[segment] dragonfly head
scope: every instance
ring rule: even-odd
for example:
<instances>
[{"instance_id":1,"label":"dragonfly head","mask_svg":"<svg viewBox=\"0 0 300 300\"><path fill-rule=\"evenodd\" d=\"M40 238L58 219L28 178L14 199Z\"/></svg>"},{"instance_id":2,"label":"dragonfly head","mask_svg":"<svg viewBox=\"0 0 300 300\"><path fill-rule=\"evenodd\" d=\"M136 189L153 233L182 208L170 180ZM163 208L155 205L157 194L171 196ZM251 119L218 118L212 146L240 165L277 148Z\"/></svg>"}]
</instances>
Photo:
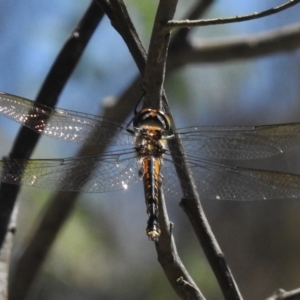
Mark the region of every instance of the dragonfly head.
<instances>
[{"instance_id":1,"label":"dragonfly head","mask_svg":"<svg viewBox=\"0 0 300 300\"><path fill-rule=\"evenodd\" d=\"M169 132L171 128L170 123L170 121L167 115L163 112L159 110L149 109L150 108L145 108L136 114L136 115L133 120L133 125L134 127L142 130L143 129L149 130L150 129L154 131L167 132Z\"/></svg>"}]
</instances>

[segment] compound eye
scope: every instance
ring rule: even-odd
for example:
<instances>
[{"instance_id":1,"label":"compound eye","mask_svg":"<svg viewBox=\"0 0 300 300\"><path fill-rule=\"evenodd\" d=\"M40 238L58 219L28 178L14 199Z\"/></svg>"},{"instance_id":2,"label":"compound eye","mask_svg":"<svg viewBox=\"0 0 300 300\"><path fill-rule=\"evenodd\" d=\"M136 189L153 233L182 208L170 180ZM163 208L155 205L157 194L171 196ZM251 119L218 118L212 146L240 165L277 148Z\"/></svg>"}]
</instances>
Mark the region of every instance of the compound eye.
<instances>
[{"instance_id":1,"label":"compound eye","mask_svg":"<svg viewBox=\"0 0 300 300\"><path fill-rule=\"evenodd\" d=\"M164 112L156 110L148 109L143 109L136 115L133 121L133 126L137 128L139 128L143 126L150 126L157 127L166 131L170 130L170 124L169 120L167 116Z\"/></svg>"}]
</instances>

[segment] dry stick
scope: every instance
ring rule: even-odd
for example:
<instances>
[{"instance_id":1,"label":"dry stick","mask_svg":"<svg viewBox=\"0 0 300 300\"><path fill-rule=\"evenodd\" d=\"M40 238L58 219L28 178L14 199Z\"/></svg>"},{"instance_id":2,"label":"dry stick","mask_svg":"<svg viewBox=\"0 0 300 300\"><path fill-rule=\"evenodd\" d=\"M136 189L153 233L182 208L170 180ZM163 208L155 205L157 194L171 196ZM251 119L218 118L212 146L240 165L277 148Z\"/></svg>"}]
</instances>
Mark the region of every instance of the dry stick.
<instances>
[{"instance_id":1,"label":"dry stick","mask_svg":"<svg viewBox=\"0 0 300 300\"><path fill-rule=\"evenodd\" d=\"M175 28L188 27L202 26L215 25L233 23L245 21L252 20L264 17L275 14L286 9L291 7L299 3L300 3L300 0L290 0L288 2L276 7L263 11L259 13L255 12L254 13L241 16L237 16L225 18L206 19L198 20L180 20L182 21L174 20L168 21L167 23L163 25L166 28Z\"/></svg>"},{"instance_id":2,"label":"dry stick","mask_svg":"<svg viewBox=\"0 0 300 300\"><path fill-rule=\"evenodd\" d=\"M177 0L169 0L165 1L160 1L158 7L152 31L150 42L148 55L146 63L145 71L143 75L143 80L145 92L145 101L144 106L149 106L154 109L161 109L162 107L161 101L162 97L165 74L166 61L167 57L168 49L170 38L170 30L165 30L167 31L162 30L161 25L162 24L173 18L175 13L177 4Z\"/></svg>"},{"instance_id":3,"label":"dry stick","mask_svg":"<svg viewBox=\"0 0 300 300\"><path fill-rule=\"evenodd\" d=\"M198 206L201 213L199 219L203 226L202 225L201 231L206 234L203 234L199 237L201 243L212 267L226 299L231 300L240 300L242 298L236 285L229 269L224 259L222 259L222 263L220 266L220 259L223 255L212 233L200 204L187 164L182 167L180 166L177 173L182 182L186 181L188 177L190 180L189 191L193 190L193 199L190 201ZM156 35L158 35L157 41L167 43L168 34L161 31L160 23L164 16L160 16L167 7L162 5L159 9L158 15L156 18L154 28L159 32L153 33L151 42L152 42L153 47L158 46L156 40ZM170 148L183 156L175 158L176 167L183 165L185 161L183 149L177 136L174 140L170 141ZM157 63L149 70L159 76L158 83L162 82L164 74L159 74L159 72L164 72L164 67L160 61L160 65ZM167 46L159 46L159 52L152 52L160 57L166 57L166 54L162 52L167 50ZM157 249L164 249L159 246L169 242L164 240L162 235L157 245ZM173 278L169 277L167 273L166 274L173 287L174 287ZM151 86L159 91L160 87L155 84ZM162 252L158 251L159 257L163 257ZM152 60L156 62L159 60L153 56ZM118 20L121 20L122 14L118 15ZM178 288L175 284L176 292L179 294ZM188 186L183 185L183 192L186 187ZM166 273L165 265L162 264ZM163 99L166 101L165 94ZM126 16L125 21L129 17L125 15ZM156 67L158 70L152 70ZM168 112L171 118L170 110ZM169 274L172 273L168 269ZM172 2L168 2L169 5ZM165 36L165 39L161 38ZM125 10L124 6L123 10Z\"/></svg>"},{"instance_id":4,"label":"dry stick","mask_svg":"<svg viewBox=\"0 0 300 300\"><path fill-rule=\"evenodd\" d=\"M189 167L186 161L182 144L175 130L175 139L170 139L168 144L170 148L172 157L175 164L176 170L184 195L188 195L188 198L183 198L180 204L184 209L190 220L199 241L211 266L219 284L225 299L228 300L241 300L242 297L229 268L226 262L223 254L214 236L201 204Z\"/></svg>"},{"instance_id":5,"label":"dry stick","mask_svg":"<svg viewBox=\"0 0 300 300\"><path fill-rule=\"evenodd\" d=\"M27 249L23 254L16 267L16 274L18 274L19 280L14 282L12 290L17 285L18 289L25 295L28 291L34 278L45 258L60 229L71 210L76 199L77 193L60 193L54 195L44 216L40 225L37 229ZM118 112L122 112L124 114L121 118L125 119L128 114L132 112L132 108L140 95L140 88L139 79L137 79L121 98L117 106L118 108ZM115 108L111 108L105 110L105 117L111 118L115 116ZM88 155L87 149L82 149L78 155ZM110 8L105 1L102 1L105 5L109 12ZM138 59L143 59L142 51ZM181 271L180 276L183 277L185 273ZM20 299L17 294L15 299ZM134 56L137 58L138 54ZM123 104L128 103L129 105Z\"/></svg>"},{"instance_id":6,"label":"dry stick","mask_svg":"<svg viewBox=\"0 0 300 300\"><path fill-rule=\"evenodd\" d=\"M41 103L53 106L55 103L67 80L71 74L89 40L103 16L102 10L93 2L89 7L82 19L76 27L64 46L52 67L45 81L37 98L37 100ZM35 256L36 263L29 266L22 260L17 263L15 275L12 282L10 299L24 299L26 295L37 270L36 265L42 257ZM27 158L31 153L34 146L38 141L39 135L23 127L20 132L10 157ZM14 192L19 189L14 186L6 184L5 187L5 191L10 189ZM17 153L18 147L24 150L27 146L31 149L25 153ZM61 201L59 206L61 210L60 213L63 213L62 205L63 201ZM62 197L67 199L62 199L67 202L69 197ZM32 262L35 260L30 260L26 262ZM2 189L1 190L1 196L3 196ZM20 147L20 142L22 146ZM69 195L65 193L64 195Z\"/></svg>"},{"instance_id":7,"label":"dry stick","mask_svg":"<svg viewBox=\"0 0 300 300\"><path fill-rule=\"evenodd\" d=\"M194 184L192 176L185 158L184 151L179 137L176 133L176 130L174 122L172 122L175 133L175 139L169 141L170 148L172 157L174 161L177 174L179 178L184 195L189 195L190 199L183 199L181 203L189 217L196 211L198 212L196 222L196 224L194 219L190 218L192 224L216 277L219 283L225 299L230 300L240 300L242 297L235 282L230 270L226 263L224 256L213 234L201 205L199 197ZM167 53L162 52L167 50L169 32L162 30L160 24L164 23L164 18L170 18L170 15L173 11L169 15L164 12L169 8L160 4L159 6L154 26L153 33L151 40L150 47L152 42L153 47L158 47L159 43L165 43L165 46L161 45L158 52L154 52L158 57L153 57L151 61L158 62L160 58L164 58L164 61L160 63L162 65L154 64L150 70L149 79L152 72L156 77L154 77L157 85L161 82L163 84L165 65ZM172 121L172 116L167 102L165 94L164 95L163 100L168 113ZM156 93L155 96L162 97ZM173 153L177 153L174 157ZM187 202L186 206L183 205Z\"/></svg>"},{"instance_id":8,"label":"dry stick","mask_svg":"<svg viewBox=\"0 0 300 300\"><path fill-rule=\"evenodd\" d=\"M57 193L53 195L39 225L36 230L27 248L22 255L17 265L16 270L20 281L23 277L23 282L15 282L18 286L28 290L36 274L39 270L59 231L68 217L78 197L78 193L57 192ZM121 96L118 102L115 106L106 108L103 114L104 117L111 119L125 120L132 111L132 107L136 104L136 100L140 97L141 92L140 85L140 80L138 77L127 89ZM91 148L83 146L76 155L79 156L87 156L91 154L90 152ZM98 148L97 153L100 155L104 148ZM91 136L95 133L91 132ZM114 133L112 131L112 138Z\"/></svg>"},{"instance_id":9,"label":"dry stick","mask_svg":"<svg viewBox=\"0 0 300 300\"><path fill-rule=\"evenodd\" d=\"M159 214L160 221L159 221L162 226L162 234L156 246L159 260L169 281L178 295L182 299L199 299L203 300L205 299L185 269L176 251L176 246L172 236L172 232L169 227L169 221L165 210ZM108 10L108 14L114 27L115 25L117 31L119 31L127 45L131 53L135 53L140 51L139 57L143 57L146 52L145 51L140 41L132 24L129 20L130 19L125 6L122 1L112 0L110 8L104 0L103 10ZM144 70L146 61L139 60L135 60L138 66L139 70ZM164 200L161 196L160 207L162 210L164 206ZM183 278L182 282L178 281L181 278Z\"/></svg>"},{"instance_id":10,"label":"dry stick","mask_svg":"<svg viewBox=\"0 0 300 300\"><path fill-rule=\"evenodd\" d=\"M194 299L205 300L204 296L201 293L196 284L186 270L179 257L176 247L172 231L173 225L169 220L166 207L163 193L161 188L160 190L159 213L159 222L161 230L161 235L158 243L155 243L156 249L158 255L158 259L170 283L176 292L178 296L182 299Z\"/></svg>"}]
</instances>

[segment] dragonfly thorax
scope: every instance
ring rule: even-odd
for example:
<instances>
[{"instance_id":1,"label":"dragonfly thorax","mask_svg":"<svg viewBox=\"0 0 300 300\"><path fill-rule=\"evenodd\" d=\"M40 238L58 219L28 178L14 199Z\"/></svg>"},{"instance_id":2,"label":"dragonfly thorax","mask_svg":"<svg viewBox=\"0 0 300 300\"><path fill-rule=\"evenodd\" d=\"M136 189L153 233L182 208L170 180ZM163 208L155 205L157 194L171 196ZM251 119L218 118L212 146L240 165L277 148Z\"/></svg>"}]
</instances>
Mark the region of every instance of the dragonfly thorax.
<instances>
[{"instance_id":1,"label":"dragonfly thorax","mask_svg":"<svg viewBox=\"0 0 300 300\"><path fill-rule=\"evenodd\" d=\"M135 129L136 135L136 139L135 143L138 154L142 156L150 156L161 157L164 152L165 154L165 149L164 149L166 133L170 131L170 123L168 118L164 112L158 110L148 109L143 109L136 115L133 121L133 125Z\"/></svg>"},{"instance_id":2,"label":"dragonfly thorax","mask_svg":"<svg viewBox=\"0 0 300 300\"><path fill-rule=\"evenodd\" d=\"M149 156L160 157L165 153L164 144L161 140L156 138L157 136L156 134L153 138L153 136L149 135L141 135L136 138L136 149L139 155L144 156Z\"/></svg>"}]
</instances>

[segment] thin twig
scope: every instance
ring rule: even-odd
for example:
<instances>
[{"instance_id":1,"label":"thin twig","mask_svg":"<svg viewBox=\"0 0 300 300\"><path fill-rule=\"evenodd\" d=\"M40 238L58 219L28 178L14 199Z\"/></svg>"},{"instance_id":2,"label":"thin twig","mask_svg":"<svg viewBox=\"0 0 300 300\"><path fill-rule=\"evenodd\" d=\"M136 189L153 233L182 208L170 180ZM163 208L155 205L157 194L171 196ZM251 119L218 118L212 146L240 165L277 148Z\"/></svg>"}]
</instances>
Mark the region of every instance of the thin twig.
<instances>
[{"instance_id":1,"label":"thin twig","mask_svg":"<svg viewBox=\"0 0 300 300\"><path fill-rule=\"evenodd\" d=\"M202 208L201 211L201 222L203 223L202 230L203 232L210 233L205 235L203 233L200 239L202 246L204 243L204 249L207 256L211 264L217 278L219 282L224 295L225 299L230 300L238 300L242 299L242 298L234 281L233 277L229 271L229 269L226 264L225 260L222 260L222 267L217 259L223 255L211 231ZM182 146L180 148L180 142L177 136L177 138L171 141L170 146L171 150L176 150L176 153L181 153L182 156L177 155L177 159L180 160L180 164L175 160L176 167L181 166L183 167L178 170L177 174L183 182L187 181L187 178L190 178L190 183L189 187L183 184L183 192L185 188L194 191L193 196L194 196L192 201L198 206L201 207L198 197L197 193L194 187L193 181L190 175L187 165L184 164L184 160L185 162ZM174 278L167 275L173 273L166 268L170 267L170 266L161 262L162 267L163 267L168 278L170 282L175 289L180 288L176 285L174 285ZM163 235L157 245L157 247L165 243L169 243L168 239L165 240ZM163 90L163 99L166 104L166 98ZM171 111L167 111L171 119L172 119ZM167 103L164 107L168 108ZM170 246L170 248L175 247L175 243L174 246ZM128 47L132 47L131 43ZM139 67L139 69L143 69L143 67ZM181 272L185 272L184 268ZM124 20L124 27L126 23ZM226 268L223 267L225 263ZM171 253L168 254L172 257ZM155 54L159 56L159 53ZM161 67L159 70L163 70ZM155 60L155 57L152 58Z\"/></svg>"},{"instance_id":2,"label":"thin twig","mask_svg":"<svg viewBox=\"0 0 300 300\"><path fill-rule=\"evenodd\" d=\"M174 241L169 230L163 228L167 228L169 225L169 220L167 219L167 215L163 212L159 213L160 223L162 226L162 230L165 234L163 233L160 238L156 246L160 262L169 281L175 290L178 295L186 295L187 291L185 291L185 288L190 290L189 285L184 286L177 283L179 277L185 278L190 285L195 287L194 294L195 295L203 298L193 298L196 299L204 299L201 293L197 288L181 262L177 254L175 242ZM124 5L121 1L111 1L111 6L114 12L124 11L124 15L118 13L117 16L118 16L117 20L111 19L112 24L123 27L122 32L133 33L134 35L135 31L130 29L131 28L126 28L128 23L128 14ZM139 47L142 45L137 34L134 38L130 38L128 43L127 38L122 37L129 48L131 53L136 51L140 51L143 53L147 52ZM139 70L145 70L146 60L135 60L138 65ZM135 45L132 41L138 41ZM115 16L109 15L110 19ZM106 10L105 5L102 9ZM163 206L162 202L159 204L162 205L161 210ZM131 48L136 48L135 50ZM174 274L174 269L176 271Z\"/></svg>"},{"instance_id":3,"label":"thin twig","mask_svg":"<svg viewBox=\"0 0 300 300\"><path fill-rule=\"evenodd\" d=\"M236 16L224 18L205 19L199 20L173 20L169 21L162 26L167 29L172 28L179 28L186 27L188 28L197 26L201 26L216 25L232 23L240 22L244 21L253 20L264 17L272 15L298 4L300 0L291 0L279 6L263 11L259 13L256 12L249 14L241 16Z\"/></svg>"},{"instance_id":4,"label":"thin twig","mask_svg":"<svg viewBox=\"0 0 300 300\"><path fill-rule=\"evenodd\" d=\"M20 276L20 271L28 269L26 266L30 266L30 270L33 270L32 273L36 273L44 259L59 230L74 204L77 194L75 193L60 193L52 197L55 198L51 201L49 207L46 212L39 227L37 229L28 247L19 262L16 272ZM122 108L117 111L124 113L123 119L131 112L136 100L140 94L139 80L136 80L130 89L129 88L122 99L127 101L121 101ZM105 117L111 118L115 113L115 109L106 109ZM107 10L111 12L111 8L106 1L98 1L98 3L104 3ZM80 156L89 154L83 148L78 155ZM27 290L32 283L31 282L27 282ZM116 24L117 22L114 18L112 23ZM27 275L26 279L32 275ZM116 107L120 108L119 103ZM143 57L142 53L139 57ZM181 273L182 277L185 273ZM31 263L35 260L34 264ZM62 203L64 204L62 208Z\"/></svg>"},{"instance_id":5,"label":"thin twig","mask_svg":"<svg viewBox=\"0 0 300 300\"><path fill-rule=\"evenodd\" d=\"M226 300L241 300L242 296L240 293L230 269L226 262L225 257L221 250L219 245L213 234L213 233L198 199L189 197L190 198L183 198L180 204L183 208L189 218L194 230L211 266L220 286L224 296ZM190 189L189 194L192 193Z\"/></svg>"},{"instance_id":6,"label":"thin twig","mask_svg":"<svg viewBox=\"0 0 300 300\"><path fill-rule=\"evenodd\" d=\"M177 174L180 181L182 190L185 195L189 195L190 199L183 199L181 203L183 205L185 201L189 203L185 207L185 211L189 217L192 213L190 210L198 212L197 217L197 228L194 226L195 222L190 218L192 224L212 268L219 283L225 299L230 300L241 300L242 298L240 293L229 268L224 258L224 256L213 234L201 205L199 197L194 184L192 176L185 158L184 151L179 137L177 133L165 94L163 96L164 106L172 121L175 134L175 139L169 141L169 145ZM177 153L174 157L173 153Z\"/></svg>"},{"instance_id":7,"label":"thin twig","mask_svg":"<svg viewBox=\"0 0 300 300\"><path fill-rule=\"evenodd\" d=\"M226 262L223 254L212 231L204 212L196 189L193 180L190 170L185 157L183 147L178 135L175 130L175 139L170 139L168 143L171 151L176 170L184 195L188 195L188 198L183 198L180 204L183 208L190 220L199 241L211 266L219 284L225 299L228 300L242 300L242 297L236 284L233 276ZM176 156L172 154L176 152Z\"/></svg>"},{"instance_id":8,"label":"thin twig","mask_svg":"<svg viewBox=\"0 0 300 300\"><path fill-rule=\"evenodd\" d=\"M163 193L161 191L160 195L159 208L160 213L159 216L159 222L161 229L161 235L159 241L155 244L158 257L158 260L162 266L165 273L170 283L173 287L178 296L182 299L205 300L205 299L201 292L189 274L186 270L178 254L175 243L173 235L173 224L171 224L168 217L167 210L165 204Z\"/></svg>"}]
</instances>

